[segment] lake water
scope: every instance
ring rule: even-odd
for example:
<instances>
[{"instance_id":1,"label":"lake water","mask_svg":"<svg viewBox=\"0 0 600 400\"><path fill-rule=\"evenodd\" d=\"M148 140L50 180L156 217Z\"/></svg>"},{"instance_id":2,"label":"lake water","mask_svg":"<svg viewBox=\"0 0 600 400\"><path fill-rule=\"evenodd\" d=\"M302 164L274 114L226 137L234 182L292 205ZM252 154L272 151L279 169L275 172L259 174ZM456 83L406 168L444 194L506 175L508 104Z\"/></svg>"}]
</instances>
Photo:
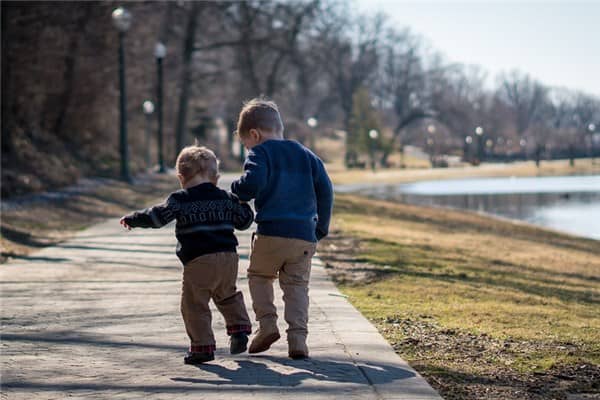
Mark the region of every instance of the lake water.
<instances>
[{"instance_id":1,"label":"lake water","mask_svg":"<svg viewBox=\"0 0 600 400\"><path fill-rule=\"evenodd\" d=\"M381 199L394 200L411 204L446 207L471 210L519 220L581 236L600 240L600 174L590 176L483 178L452 180L427 181L408 184L392 185L370 183L335 186L338 192L354 192Z\"/></svg>"}]
</instances>

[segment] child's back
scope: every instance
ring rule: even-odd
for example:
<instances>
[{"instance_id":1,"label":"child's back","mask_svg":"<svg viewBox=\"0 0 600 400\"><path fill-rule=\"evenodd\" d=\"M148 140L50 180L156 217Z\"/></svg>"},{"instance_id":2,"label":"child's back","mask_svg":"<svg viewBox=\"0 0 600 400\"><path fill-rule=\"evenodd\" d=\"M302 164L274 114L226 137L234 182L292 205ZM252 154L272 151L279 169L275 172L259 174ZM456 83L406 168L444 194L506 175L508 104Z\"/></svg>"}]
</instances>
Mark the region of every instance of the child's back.
<instances>
[{"instance_id":1,"label":"child's back","mask_svg":"<svg viewBox=\"0 0 600 400\"><path fill-rule=\"evenodd\" d=\"M289 140L268 140L250 149L246 163L251 166L250 171L232 185L232 191L238 195L243 202L255 198L256 220L259 234L301 239L314 243L326 235L330 217L331 191L331 184L320 159L298 142Z\"/></svg>"},{"instance_id":2,"label":"child's back","mask_svg":"<svg viewBox=\"0 0 600 400\"><path fill-rule=\"evenodd\" d=\"M309 303L308 288L312 257L316 250L316 242L327 235L333 200L333 190L331 182L320 159L300 143L283 139L283 124L276 104L258 98L247 103L240 113L237 132L241 141L249 151L244 167L244 175L232 185L232 191L243 201L255 200L257 232L253 239L248 276L253 305L260 328L249 349L250 354L267 350L280 336L277 324L277 310L274 304L273 280L277 278L284 293L284 316L287 323L288 352L291 358L304 358L308 356L307 338L308 308Z\"/></svg>"},{"instance_id":3,"label":"child's back","mask_svg":"<svg viewBox=\"0 0 600 400\"><path fill-rule=\"evenodd\" d=\"M179 243L177 254L184 264L201 255L219 252L235 252L238 242L233 232L234 228L241 230L247 229L252 221L252 215L250 210L240 204L236 196L225 191L210 183L204 183L187 189L183 189L172 194L169 200L172 204L172 208L177 215L177 222L175 232Z\"/></svg>"}]
</instances>

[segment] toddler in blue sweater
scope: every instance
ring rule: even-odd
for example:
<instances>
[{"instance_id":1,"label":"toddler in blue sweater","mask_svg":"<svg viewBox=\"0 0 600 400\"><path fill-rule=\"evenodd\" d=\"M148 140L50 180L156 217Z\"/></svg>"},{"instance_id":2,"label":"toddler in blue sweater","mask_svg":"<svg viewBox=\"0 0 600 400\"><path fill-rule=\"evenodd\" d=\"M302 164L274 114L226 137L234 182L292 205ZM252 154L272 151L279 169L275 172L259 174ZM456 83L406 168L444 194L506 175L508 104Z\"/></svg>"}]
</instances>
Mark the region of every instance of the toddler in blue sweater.
<instances>
[{"instance_id":1,"label":"toddler in blue sweater","mask_svg":"<svg viewBox=\"0 0 600 400\"><path fill-rule=\"evenodd\" d=\"M289 357L296 359L307 358L309 353L306 342L309 304L308 289L312 257L316 250L316 243L327 235L333 204L333 187L322 162L312 151L297 142L284 139L282 122L277 105L273 102L261 99L253 99L244 105L238 118L237 133L239 139L248 150L243 176L233 182L231 188L241 201L254 200L257 228L252 240L250 262L248 271L249 287L259 329L249 348L249 353L259 353L267 350L280 336L277 324L277 310L274 304L273 280L278 279L284 295L284 317L288 325L287 333Z\"/></svg>"}]
</instances>

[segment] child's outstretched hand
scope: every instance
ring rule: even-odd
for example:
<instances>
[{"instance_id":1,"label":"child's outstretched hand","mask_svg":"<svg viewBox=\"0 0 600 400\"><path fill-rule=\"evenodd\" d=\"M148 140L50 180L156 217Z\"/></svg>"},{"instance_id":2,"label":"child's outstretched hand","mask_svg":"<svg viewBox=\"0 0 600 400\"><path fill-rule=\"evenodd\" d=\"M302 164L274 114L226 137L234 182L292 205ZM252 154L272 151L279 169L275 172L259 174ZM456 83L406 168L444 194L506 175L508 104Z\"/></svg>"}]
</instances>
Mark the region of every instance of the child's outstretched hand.
<instances>
[{"instance_id":1,"label":"child's outstretched hand","mask_svg":"<svg viewBox=\"0 0 600 400\"><path fill-rule=\"evenodd\" d=\"M133 229L128 225L125 220L126 217L122 217L120 220L120 225L121 225L125 228L129 230Z\"/></svg>"}]
</instances>

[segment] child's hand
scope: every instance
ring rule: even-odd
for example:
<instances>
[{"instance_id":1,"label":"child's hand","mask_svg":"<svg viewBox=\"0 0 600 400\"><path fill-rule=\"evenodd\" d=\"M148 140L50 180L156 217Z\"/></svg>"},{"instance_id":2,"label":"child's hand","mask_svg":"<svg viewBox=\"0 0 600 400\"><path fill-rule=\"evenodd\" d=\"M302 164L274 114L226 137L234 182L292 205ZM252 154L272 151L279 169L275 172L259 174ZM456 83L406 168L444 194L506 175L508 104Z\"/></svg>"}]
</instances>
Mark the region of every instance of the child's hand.
<instances>
[{"instance_id":1,"label":"child's hand","mask_svg":"<svg viewBox=\"0 0 600 400\"><path fill-rule=\"evenodd\" d=\"M120 225L121 225L125 228L129 230L133 229L128 225L125 220L126 217L122 217L120 220Z\"/></svg>"}]
</instances>

